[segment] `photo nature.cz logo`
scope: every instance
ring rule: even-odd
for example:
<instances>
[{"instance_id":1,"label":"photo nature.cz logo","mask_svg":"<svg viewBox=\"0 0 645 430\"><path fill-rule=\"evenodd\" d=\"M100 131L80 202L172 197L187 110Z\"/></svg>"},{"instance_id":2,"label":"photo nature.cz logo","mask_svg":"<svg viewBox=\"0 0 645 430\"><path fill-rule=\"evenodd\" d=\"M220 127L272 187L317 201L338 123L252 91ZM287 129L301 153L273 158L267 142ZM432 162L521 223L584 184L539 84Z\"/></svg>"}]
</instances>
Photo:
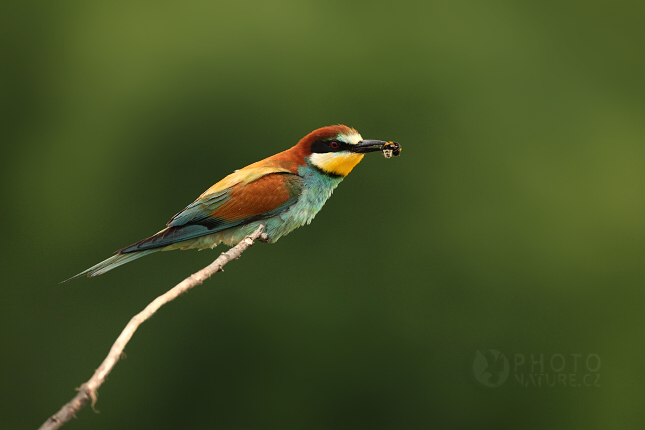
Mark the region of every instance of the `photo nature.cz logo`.
<instances>
[{"instance_id":1,"label":"photo nature.cz logo","mask_svg":"<svg viewBox=\"0 0 645 430\"><path fill-rule=\"evenodd\" d=\"M601 361L599 355L592 353L584 355L579 353L562 354L558 353L550 354L526 354L516 353L512 354L512 365L503 353L494 349L477 350L474 355L471 368L472 374L479 385L489 388L497 388L510 381L509 385L517 387L600 387L600 373Z\"/></svg>"}]
</instances>

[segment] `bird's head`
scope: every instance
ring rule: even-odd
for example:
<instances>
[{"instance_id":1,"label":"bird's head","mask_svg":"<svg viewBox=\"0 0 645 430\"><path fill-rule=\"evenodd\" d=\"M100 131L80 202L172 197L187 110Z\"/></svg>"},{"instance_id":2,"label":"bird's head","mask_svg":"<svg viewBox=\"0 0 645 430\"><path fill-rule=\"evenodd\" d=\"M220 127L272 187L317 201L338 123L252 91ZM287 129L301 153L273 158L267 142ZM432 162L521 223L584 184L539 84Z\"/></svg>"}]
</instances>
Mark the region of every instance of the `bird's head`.
<instances>
[{"instance_id":1,"label":"bird's head","mask_svg":"<svg viewBox=\"0 0 645 430\"><path fill-rule=\"evenodd\" d=\"M342 125L335 125L317 129L301 139L297 146L302 150L309 164L321 170L327 174L344 177L361 161L365 153L380 151L387 142L375 140L364 140L355 129Z\"/></svg>"}]
</instances>

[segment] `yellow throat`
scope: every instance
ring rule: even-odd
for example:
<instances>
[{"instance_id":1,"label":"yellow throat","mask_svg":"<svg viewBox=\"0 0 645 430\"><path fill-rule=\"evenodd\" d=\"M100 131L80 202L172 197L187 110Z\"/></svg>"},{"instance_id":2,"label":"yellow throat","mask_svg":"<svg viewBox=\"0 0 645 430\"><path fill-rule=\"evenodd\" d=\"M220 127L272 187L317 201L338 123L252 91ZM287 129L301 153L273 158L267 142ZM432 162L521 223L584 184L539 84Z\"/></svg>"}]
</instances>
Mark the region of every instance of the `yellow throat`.
<instances>
[{"instance_id":1,"label":"yellow throat","mask_svg":"<svg viewBox=\"0 0 645 430\"><path fill-rule=\"evenodd\" d=\"M354 153L330 152L328 153L317 153L311 154L310 159L311 163L320 169L327 173L343 176L347 176L351 171L363 158L364 154Z\"/></svg>"}]
</instances>

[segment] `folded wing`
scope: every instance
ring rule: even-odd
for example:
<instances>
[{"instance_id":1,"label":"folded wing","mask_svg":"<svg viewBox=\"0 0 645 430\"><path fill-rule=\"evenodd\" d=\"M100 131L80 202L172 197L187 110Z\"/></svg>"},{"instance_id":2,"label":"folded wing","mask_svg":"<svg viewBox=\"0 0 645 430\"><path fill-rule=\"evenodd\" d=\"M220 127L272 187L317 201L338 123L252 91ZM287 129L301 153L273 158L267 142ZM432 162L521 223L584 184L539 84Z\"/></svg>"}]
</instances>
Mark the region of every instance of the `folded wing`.
<instances>
[{"instance_id":1,"label":"folded wing","mask_svg":"<svg viewBox=\"0 0 645 430\"><path fill-rule=\"evenodd\" d=\"M118 251L117 254L121 254L160 248L177 243L208 235L270 217L285 211L297 202L303 184L299 176L282 169L262 167L258 169L249 169L241 170L225 178L172 218L165 229L150 237Z\"/></svg>"}]
</instances>

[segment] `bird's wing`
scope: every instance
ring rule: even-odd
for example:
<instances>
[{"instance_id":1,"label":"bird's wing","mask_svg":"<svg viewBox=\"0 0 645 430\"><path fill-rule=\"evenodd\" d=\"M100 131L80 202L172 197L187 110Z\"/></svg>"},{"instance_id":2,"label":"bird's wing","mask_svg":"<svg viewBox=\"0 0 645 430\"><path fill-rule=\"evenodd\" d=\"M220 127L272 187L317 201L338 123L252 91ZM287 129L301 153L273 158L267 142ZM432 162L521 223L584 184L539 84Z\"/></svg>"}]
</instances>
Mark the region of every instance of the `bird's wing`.
<instances>
[{"instance_id":1,"label":"bird's wing","mask_svg":"<svg viewBox=\"0 0 645 430\"><path fill-rule=\"evenodd\" d=\"M286 210L298 200L302 186L302 178L284 169L263 167L255 169L244 169L236 172L217 183L169 221L167 228L152 236L116 252L119 254L163 247L180 242L211 234L254 221L268 218Z\"/></svg>"},{"instance_id":2,"label":"bird's wing","mask_svg":"<svg viewBox=\"0 0 645 430\"><path fill-rule=\"evenodd\" d=\"M266 166L253 168L249 166L229 175L211 187L196 200L172 218L167 224L168 227L175 227L190 224L196 224L209 218L216 210L230 199L230 193L233 189L242 190L246 190L245 186L267 175L292 173L290 171L278 167ZM255 186L245 192L247 193L252 192L258 186Z\"/></svg>"}]
</instances>

